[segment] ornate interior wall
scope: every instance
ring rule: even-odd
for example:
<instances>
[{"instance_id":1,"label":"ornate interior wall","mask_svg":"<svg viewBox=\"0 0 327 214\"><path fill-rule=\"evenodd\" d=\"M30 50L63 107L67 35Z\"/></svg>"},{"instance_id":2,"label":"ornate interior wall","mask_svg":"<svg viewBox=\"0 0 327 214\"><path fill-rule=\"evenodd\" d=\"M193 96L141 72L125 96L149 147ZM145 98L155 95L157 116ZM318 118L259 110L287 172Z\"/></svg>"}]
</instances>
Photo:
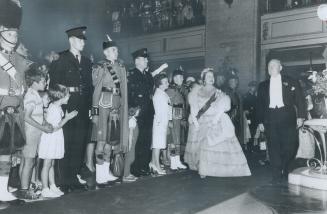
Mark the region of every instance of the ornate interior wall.
<instances>
[{"instance_id":1,"label":"ornate interior wall","mask_svg":"<svg viewBox=\"0 0 327 214\"><path fill-rule=\"evenodd\" d=\"M246 89L249 81L255 80L258 67L258 30L259 26L258 22L259 18L259 11L258 0L234 0L229 9L228 5L223 1L212 1L208 0L207 3L206 40L206 47L205 62L206 66L214 67L216 70L221 66L224 61L229 60L232 67L239 71L240 85L240 89Z\"/></svg>"}]
</instances>

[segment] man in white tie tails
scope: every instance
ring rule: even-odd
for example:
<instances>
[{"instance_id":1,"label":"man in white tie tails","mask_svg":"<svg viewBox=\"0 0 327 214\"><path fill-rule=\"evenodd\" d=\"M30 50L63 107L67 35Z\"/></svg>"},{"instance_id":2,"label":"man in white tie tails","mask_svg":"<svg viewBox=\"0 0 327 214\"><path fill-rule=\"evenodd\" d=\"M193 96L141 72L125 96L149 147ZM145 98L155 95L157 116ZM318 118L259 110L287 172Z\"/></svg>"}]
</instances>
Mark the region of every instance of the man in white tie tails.
<instances>
[{"instance_id":1,"label":"man in white tie tails","mask_svg":"<svg viewBox=\"0 0 327 214\"><path fill-rule=\"evenodd\" d=\"M299 83L295 80L285 75L281 75L282 67L281 62L276 59L271 59L268 64L268 71L270 78L260 83L258 88L257 111L257 117L260 130L266 132L268 143L268 148L272 170L272 183L277 183L281 182L283 178L287 180L288 174L289 164L296 154L297 144L297 132L296 128L302 125L305 117L305 102L303 93Z\"/></svg>"}]
</instances>

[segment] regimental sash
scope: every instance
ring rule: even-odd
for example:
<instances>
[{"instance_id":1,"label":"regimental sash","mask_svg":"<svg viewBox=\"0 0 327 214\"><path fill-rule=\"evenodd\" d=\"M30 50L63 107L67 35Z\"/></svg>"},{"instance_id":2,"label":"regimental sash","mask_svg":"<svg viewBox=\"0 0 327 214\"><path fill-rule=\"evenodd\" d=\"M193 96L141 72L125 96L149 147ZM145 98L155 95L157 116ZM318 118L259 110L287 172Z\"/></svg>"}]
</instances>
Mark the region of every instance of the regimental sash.
<instances>
[{"instance_id":1,"label":"regimental sash","mask_svg":"<svg viewBox=\"0 0 327 214\"><path fill-rule=\"evenodd\" d=\"M209 109L211 105L217 98L216 93L214 93L204 105L199 111L196 117L198 119Z\"/></svg>"},{"instance_id":2,"label":"regimental sash","mask_svg":"<svg viewBox=\"0 0 327 214\"><path fill-rule=\"evenodd\" d=\"M119 109L120 105L120 95L121 97L120 88L120 81L118 76L116 72L113 68L112 66L108 66L106 63L105 65L108 70L115 85L115 88L107 88L107 89L103 87L102 89L99 105L104 108L108 108Z\"/></svg>"}]
</instances>

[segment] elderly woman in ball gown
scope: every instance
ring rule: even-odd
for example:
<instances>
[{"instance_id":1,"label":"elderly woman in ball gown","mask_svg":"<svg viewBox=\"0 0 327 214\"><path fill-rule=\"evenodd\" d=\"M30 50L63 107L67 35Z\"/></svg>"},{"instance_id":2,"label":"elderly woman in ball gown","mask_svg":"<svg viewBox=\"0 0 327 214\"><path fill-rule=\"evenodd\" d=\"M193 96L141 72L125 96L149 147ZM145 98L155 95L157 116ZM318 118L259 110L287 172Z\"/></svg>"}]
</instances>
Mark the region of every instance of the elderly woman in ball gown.
<instances>
[{"instance_id":1,"label":"elderly woman in ball gown","mask_svg":"<svg viewBox=\"0 0 327 214\"><path fill-rule=\"evenodd\" d=\"M214 75L213 70L207 68L202 71L201 78L203 85L194 86L188 97L191 108L191 112L189 120L190 126L189 135L184 158L186 162L192 170L197 170L202 178L206 176L226 177L243 176L250 176L251 174L247 161L242 151L241 147L235 134L235 130L230 118L226 113L230 109L231 103L230 98L220 90L214 87Z\"/></svg>"}]
</instances>

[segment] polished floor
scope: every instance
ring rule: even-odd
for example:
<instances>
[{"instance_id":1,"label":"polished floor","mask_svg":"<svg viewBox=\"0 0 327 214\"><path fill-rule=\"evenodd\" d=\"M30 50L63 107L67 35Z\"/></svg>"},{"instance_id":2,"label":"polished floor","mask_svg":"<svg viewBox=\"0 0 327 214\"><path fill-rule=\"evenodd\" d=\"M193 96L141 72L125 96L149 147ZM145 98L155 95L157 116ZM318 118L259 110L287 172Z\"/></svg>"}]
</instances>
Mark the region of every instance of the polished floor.
<instances>
[{"instance_id":1,"label":"polished floor","mask_svg":"<svg viewBox=\"0 0 327 214\"><path fill-rule=\"evenodd\" d=\"M252 177L223 178L209 177L202 179L194 171L186 171L174 173L165 176L157 177L149 177L141 179L133 183L118 184L109 188L86 192L72 193L57 199L33 202L24 205L19 207L11 207L5 210L0 211L0 213L11 214L36 214L40 213L55 214L59 213L72 214L94 214L111 213L123 214L128 213L137 214L160 213L175 214L202 213L243 214L252 214L279 213L283 214L294 213L327 213L327 192L285 184L275 185L270 185L270 170L269 166L261 166L254 161L250 159L252 173Z\"/></svg>"}]
</instances>

